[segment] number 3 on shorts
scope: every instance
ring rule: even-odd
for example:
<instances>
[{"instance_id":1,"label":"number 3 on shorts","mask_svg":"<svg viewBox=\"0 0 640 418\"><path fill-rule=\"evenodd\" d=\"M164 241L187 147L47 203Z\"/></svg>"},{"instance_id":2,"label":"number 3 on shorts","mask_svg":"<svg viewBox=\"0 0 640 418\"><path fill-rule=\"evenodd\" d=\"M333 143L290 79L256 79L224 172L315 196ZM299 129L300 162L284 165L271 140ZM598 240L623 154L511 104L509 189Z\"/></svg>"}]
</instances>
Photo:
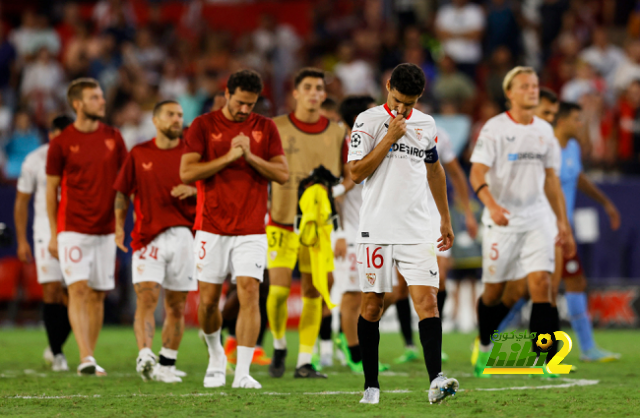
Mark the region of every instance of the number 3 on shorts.
<instances>
[{"instance_id":1,"label":"number 3 on shorts","mask_svg":"<svg viewBox=\"0 0 640 418\"><path fill-rule=\"evenodd\" d=\"M383 257L381 254L377 254L378 251L381 250L381 247L377 247L370 256L370 248L366 246L367 264L367 268L371 268L372 264L374 268L379 269L382 267L384 262Z\"/></svg>"},{"instance_id":2,"label":"number 3 on shorts","mask_svg":"<svg viewBox=\"0 0 640 418\"><path fill-rule=\"evenodd\" d=\"M206 254L206 250L205 247L206 243L205 241L201 241L201 248L199 252L199 257L201 260L205 258Z\"/></svg>"}]
</instances>

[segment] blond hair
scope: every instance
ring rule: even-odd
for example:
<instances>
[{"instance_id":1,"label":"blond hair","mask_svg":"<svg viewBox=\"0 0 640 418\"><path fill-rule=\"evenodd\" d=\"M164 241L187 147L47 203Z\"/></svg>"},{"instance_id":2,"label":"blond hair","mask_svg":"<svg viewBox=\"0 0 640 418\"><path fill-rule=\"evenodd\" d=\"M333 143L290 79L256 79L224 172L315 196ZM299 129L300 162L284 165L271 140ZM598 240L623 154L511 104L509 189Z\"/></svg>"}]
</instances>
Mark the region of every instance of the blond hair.
<instances>
[{"instance_id":1,"label":"blond hair","mask_svg":"<svg viewBox=\"0 0 640 418\"><path fill-rule=\"evenodd\" d=\"M73 100L82 100L82 93L84 89L89 88L99 88L100 86L98 81L92 78L87 77L83 77L72 81L69 85L67 91L67 99L70 106L73 110Z\"/></svg>"},{"instance_id":2,"label":"blond hair","mask_svg":"<svg viewBox=\"0 0 640 418\"><path fill-rule=\"evenodd\" d=\"M535 70L532 67L520 66L515 67L506 74L503 80L502 87L505 94L510 90L513 80L517 75L522 74L536 74Z\"/></svg>"}]
</instances>

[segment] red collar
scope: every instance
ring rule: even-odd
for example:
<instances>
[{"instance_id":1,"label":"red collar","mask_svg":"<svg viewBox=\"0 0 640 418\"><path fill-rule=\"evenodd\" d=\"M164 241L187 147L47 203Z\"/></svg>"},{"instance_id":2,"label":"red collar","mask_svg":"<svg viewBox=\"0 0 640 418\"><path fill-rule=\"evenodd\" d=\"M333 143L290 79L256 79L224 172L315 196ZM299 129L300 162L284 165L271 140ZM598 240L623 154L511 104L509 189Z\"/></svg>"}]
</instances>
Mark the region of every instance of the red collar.
<instances>
[{"instance_id":1,"label":"red collar","mask_svg":"<svg viewBox=\"0 0 640 418\"><path fill-rule=\"evenodd\" d=\"M308 123L298 120L295 116L293 111L289 115L290 120L296 128L308 134L318 134L324 131L328 126L330 122L325 116L321 116L317 122L313 123Z\"/></svg>"},{"instance_id":2,"label":"red collar","mask_svg":"<svg viewBox=\"0 0 640 418\"><path fill-rule=\"evenodd\" d=\"M511 115L509 111L504 112L507 114L507 115L514 123L524 125L529 125L533 123L534 122L534 118L532 116L531 122L530 122L526 124L522 124L516 121Z\"/></svg>"},{"instance_id":3,"label":"red collar","mask_svg":"<svg viewBox=\"0 0 640 418\"><path fill-rule=\"evenodd\" d=\"M395 119L395 117L389 108L386 102L384 105L384 108L391 117ZM406 120L409 120L412 115L413 111L413 108L410 113L406 118Z\"/></svg>"}]
</instances>

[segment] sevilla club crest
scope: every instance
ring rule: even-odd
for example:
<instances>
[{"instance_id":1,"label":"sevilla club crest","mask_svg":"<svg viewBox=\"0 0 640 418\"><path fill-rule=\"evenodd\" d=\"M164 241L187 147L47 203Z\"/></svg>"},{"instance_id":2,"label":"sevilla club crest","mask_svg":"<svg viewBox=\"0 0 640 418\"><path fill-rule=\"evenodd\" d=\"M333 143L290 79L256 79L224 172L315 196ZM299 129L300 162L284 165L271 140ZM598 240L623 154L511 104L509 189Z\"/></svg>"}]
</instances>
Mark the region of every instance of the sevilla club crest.
<instances>
[{"instance_id":1,"label":"sevilla club crest","mask_svg":"<svg viewBox=\"0 0 640 418\"><path fill-rule=\"evenodd\" d=\"M259 143L261 142L263 135L262 131L252 131L252 135L256 142Z\"/></svg>"},{"instance_id":2,"label":"sevilla club crest","mask_svg":"<svg viewBox=\"0 0 640 418\"><path fill-rule=\"evenodd\" d=\"M113 151L115 147L115 140L110 138L105 140L105 144L110 151Z\"/></svg>"},{"instance_id":3,"label":"sevilla club crest","mask_svg":"<svg viewBox=\"0 0 640 418\"><path fill-rule=\"evenodd\" d=\"M375 284L376 278L376 274L374 273L366 273L366 277L369 284L373 286Z\"/></svg>"},{"instance_id":4,"label":"sevilla club crest","mask_svg":"<svg viewBox=\"0 0 640 418\"><path fill-rule=\"evenodd\" d=\"M415 132L418 140L421 140L422 138L422 128L415 128Z\"/></svg>"}]
</instances>

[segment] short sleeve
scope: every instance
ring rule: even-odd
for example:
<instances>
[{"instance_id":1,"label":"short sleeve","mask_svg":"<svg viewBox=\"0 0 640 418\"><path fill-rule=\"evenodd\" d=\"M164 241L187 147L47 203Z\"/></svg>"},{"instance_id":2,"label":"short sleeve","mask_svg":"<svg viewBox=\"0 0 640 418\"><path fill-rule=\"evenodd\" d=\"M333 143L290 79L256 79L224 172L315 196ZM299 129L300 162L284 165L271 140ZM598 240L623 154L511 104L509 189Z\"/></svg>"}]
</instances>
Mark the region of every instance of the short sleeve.
<instances>
[{"instance_id":1,"label":"short sleeve","mask_svg":"<svg viewBox=\"0 0 640 418\"><path fill-rule=\"evenodd\" d=\"M56 176L62 176L64 169L64 165L65 161L63 153L62 147L59 141L56 138L50 142L50 144L47 155L46 172L47 175Z\"/></svg>"},{"instance_id":2,"label":"short sleeve","mask_svg":"<svg viewBox=\"0 0 640 418\"><path fill-rule=\"evenodd\" d=\"M185 146L184 153L197 153L202 156L205 152L206 141L205 134L202 127L201 118L197 117L193 122L189 128L185 136Z\"/></svg>"},{"instance_id":3,"label":"short sleeve","mask_svg":"<svg viewBox=\"0 0 640 418\"><path fill-rule=\"evenodd\" d=\"M22 165L20 175L17 182L17 190L22 193L29 194L34 194L36 189L37 183L37 173L36 171L38 167L34 165L28 155Z\"/></svg>"},{"instance_id":4,"label":"short sleeve","mask_svg":"<svg viewBox=\"0 0 640 418\"><path fill-rule=\"evenodd\" d=\"M453 161L456 157L456 155L451 144L449 136L447 132L439 128L437 131L437 146L438 152L440 159L443 164L447 164Z\"/></svg>"},{"instance_id":5,"label":"short sleeve","mask_svg":"<svg viewBox=\"0 0 640 418\"><path fill-rule=\"evenodd\" d=\"M496 141L491 134L490 129L485 126L481 131L473 151L470 161L473 163L479 163L491 167L494 165L496 157Z\"/></svg>"},{"instance_id":6,"label":"short sleeve","mask_svg":"<svg viewBox=\"0 0 640 418\"><path fill-rule=\"evenodd\" d=\"M374 128L372 122L365 120L367 119L360 113L354 124L350 137L348 161L354 161L363 159L369 152L371 152L375 145Z\"/></svg>"},{"instance_id":7,"label":"short sleeve","mask_svg":"<svg viewBox=\"0 0 640 418\"><path fill-rule=\"evenodd\" d=\"M559 143L557 139L553 136L549 150L545 158L545 168L553 168L557 176L560 176L561 168L561 155L562 151Z\"/></svg>"},{"instance_id":8,"label":"short sleeve","mask_svg":"<svg viewBox=\"0 0 640 418\"><path fill-rule=\"evenodd\" d=\"M135 161L133 156L134 155L130 153L126 158L124 163L121 168L114 184L114 189L128 196L135 192L136 179L135 166Z\"/></svg>"},{"instance_id":9,"label":"short sleeve","mask_svg":"<svg viewBox=\"0 0 640 418\"><path fill-rule=\"evenodd\" d=\"M282 145L281 138L278 130L273 120L269 119L267 122L267 127L269 135L268 142L268 158L269 160L280 155L284 155L284 151Z\"/></svg>"}]
</instances>

